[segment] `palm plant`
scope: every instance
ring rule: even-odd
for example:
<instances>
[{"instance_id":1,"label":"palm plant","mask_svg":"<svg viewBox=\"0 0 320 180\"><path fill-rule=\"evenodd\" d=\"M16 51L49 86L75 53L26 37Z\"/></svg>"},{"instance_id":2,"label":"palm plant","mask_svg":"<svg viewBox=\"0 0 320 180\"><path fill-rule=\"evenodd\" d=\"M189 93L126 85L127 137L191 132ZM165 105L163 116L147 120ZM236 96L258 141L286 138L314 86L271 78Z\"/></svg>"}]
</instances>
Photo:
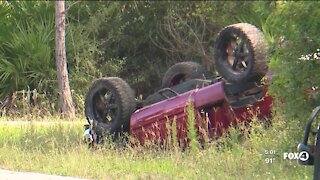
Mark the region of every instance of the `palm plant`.
<instances>
[{"instance_id":1,"label":"palm plant","mask_svg":"<svg viewBox=\"0 0 320 180\"><path fill-rule=\"evenodd\" d=\"M1 45L0 54L0 96L5 96L15 91L28 88L44 90L53 85L53 79L55 79L55 68L53 56L54 38L54 8L52 3L48 2L44 3L36 2L13 2L9 3L4 3L0 4L1 25L0 26L0 41Z\"/></svg>"}]
</instances>

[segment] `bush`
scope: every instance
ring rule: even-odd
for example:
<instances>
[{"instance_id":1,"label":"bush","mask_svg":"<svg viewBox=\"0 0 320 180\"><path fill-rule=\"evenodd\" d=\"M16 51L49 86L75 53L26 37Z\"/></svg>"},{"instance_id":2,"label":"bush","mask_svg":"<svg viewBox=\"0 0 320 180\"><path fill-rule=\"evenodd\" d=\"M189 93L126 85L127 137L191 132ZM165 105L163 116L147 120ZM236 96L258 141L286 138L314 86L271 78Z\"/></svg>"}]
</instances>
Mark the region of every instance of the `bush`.
<instances>
[{"instance_id":1,"label":"bush","mask_svg":"<svg viewBox=\"0 0 320 180\"><path fill-rule=\"evenodd\" d=\"M290 2L280 3L279 1L276 8L270 16L266 24L269 28L268 33L275 35L272 46L270 68L274 73L273 79L270 85L270 94L276 96L275 100L274 107L289 118L296 118L303 122L310 113L313 108L320 104L320 100L319 91L316 87L320 86L320 76L319 72L320 64L318 60L312 61L303 61L299 59L302 56L309 54L313 54L319 47L320 41L318 37L320 25L317 23L317 18L320 14L318 10L320 7L320 2Z\"/></svg>"}]
</instances>

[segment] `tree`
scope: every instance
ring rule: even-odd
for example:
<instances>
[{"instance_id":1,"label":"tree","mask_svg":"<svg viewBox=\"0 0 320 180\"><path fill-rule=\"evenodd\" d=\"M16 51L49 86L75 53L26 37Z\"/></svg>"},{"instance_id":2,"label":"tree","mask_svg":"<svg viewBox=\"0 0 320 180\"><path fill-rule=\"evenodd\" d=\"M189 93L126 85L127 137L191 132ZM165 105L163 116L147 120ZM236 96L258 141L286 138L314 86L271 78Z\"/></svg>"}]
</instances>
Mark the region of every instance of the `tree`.
<instances>
[{"instance_id":1,"label":"tree","mask_svg":"<svg viewBox=\"0 0 320 180\"><path fill-rule=\"evenodd\" d=\"M56 1L55 4L55 17L56 39L56 50L55 52L56 58L57 74L59 90L60 102L60 106L62 113L63 117L72 118L76 117L75 116L75 112L72 99L69 83L69 80L66 59L65 38L65 1Z\"/></svg>"}]
</instances>

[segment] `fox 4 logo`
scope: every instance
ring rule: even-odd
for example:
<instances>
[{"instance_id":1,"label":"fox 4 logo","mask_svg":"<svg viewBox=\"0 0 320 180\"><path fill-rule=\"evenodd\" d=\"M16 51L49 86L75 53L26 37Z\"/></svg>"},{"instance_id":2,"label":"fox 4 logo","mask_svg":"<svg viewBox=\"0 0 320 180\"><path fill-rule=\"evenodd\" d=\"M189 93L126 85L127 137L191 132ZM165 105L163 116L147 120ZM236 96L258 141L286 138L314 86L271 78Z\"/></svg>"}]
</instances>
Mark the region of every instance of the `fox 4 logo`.
<instances>
[{"instance_id":1,"label":"fox 4 logo","mask_svg":"<svg viewBox=\"0 0 320 180\"><path fill-rule=\"evenodd\" d=\"M285 152L283 155L283 159L296 160L306 161L308 160L310 156L308 152L304 151L300 152L301 153L297 152L293 152L295 153L289 152L291 153Z\"/></svg>"}]
</instances>

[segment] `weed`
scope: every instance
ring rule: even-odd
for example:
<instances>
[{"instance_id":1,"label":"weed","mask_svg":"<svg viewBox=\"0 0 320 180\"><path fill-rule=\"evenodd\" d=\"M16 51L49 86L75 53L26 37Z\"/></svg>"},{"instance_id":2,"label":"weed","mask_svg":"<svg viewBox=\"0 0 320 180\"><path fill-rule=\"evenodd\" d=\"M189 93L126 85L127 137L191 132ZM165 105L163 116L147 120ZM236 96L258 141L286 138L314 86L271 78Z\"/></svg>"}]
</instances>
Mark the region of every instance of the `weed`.
<instances>
[{"instance_id":1,"label":"weed","mask_svg":"<svg viewBox=\"0 0 320 180\"><path fill-rule=\"evenodd\" d=\"M187 116L188 132L189 146L191 153L194 154L198 151L199 145L197 131L195 125L196 120L195 117L195 110L191 102L191 100L187 109Z\"/></svg>"}]
</instances>

